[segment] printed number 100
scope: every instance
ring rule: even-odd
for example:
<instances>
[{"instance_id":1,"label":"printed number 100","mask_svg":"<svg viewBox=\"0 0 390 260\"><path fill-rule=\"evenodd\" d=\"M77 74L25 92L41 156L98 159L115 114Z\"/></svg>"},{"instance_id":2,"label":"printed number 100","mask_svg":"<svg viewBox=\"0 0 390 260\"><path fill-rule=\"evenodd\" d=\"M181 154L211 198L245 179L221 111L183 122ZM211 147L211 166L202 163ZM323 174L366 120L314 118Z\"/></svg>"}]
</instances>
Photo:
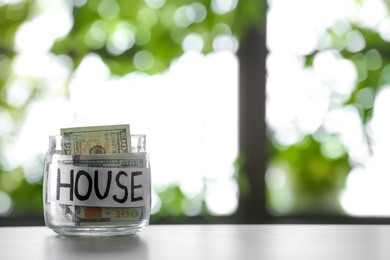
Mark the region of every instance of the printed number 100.
<instances>
[{"instance_id":1,"label":"printed number 100","mask_svg":"<svg viewBox=\"0 0 390 260\"><path fill-rule=\"evenodd\" d=\"M116 210L116 218L137 218L138 216L138 211L136 210Z\"/></svg>"}]
</instances>

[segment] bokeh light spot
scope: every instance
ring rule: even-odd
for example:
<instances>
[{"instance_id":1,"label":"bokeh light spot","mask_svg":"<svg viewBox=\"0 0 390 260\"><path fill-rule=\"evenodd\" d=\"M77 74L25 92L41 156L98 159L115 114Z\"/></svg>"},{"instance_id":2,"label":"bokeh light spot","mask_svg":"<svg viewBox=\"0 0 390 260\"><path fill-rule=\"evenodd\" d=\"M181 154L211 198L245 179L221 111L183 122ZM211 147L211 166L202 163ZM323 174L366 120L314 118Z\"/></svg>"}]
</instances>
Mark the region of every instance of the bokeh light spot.
<instances>
[{"instance_id":1,"label":"bokeh light spot","mask_svg":"<svg viewBox=\"0 0 390 260\"><path fill-rule=\"evenodd\" d=\"M198 199L194 199L188 200L190 199L184 199L181 204L181 208L185 215L188 216L196 216L201 215L202 211L202 200Z\"/></svg>"},{"instance_id":2,"label":"bokeh light spot","mask_svg":"<svg viewBox=\"0 0 390 260\"><path fill-rule=\"evenodd\" d=\"M96 54L92 53L91 53L87 55L86 55L81 62L76 71L76 76L81 76L86 78L101 79L105 79L109 77L110 73L110 71L106 64L102 61L101 57Z\"/></svg>"},{"instance_id":3,"label":"bokeh light spot","mask_svg":"<svg viewBox=\"0 0 390 260\"><path fill-rule=\"evenodd\" d=\"M234 10L236 8L238 1L239 0L212 0L211 5L211 7L214 13L221 15L222 15L229 12Z\"/></svg>"},{"instance_id":4,"label":"bokeh light spot","mask_svg":"<svg viewBox=\"0 0 390 260\"><path fill-rule=\"evenodd\" d=\"M23 166L24 171L24 175L27 182L32 184L39 183L41 182L43 174L42 168L42 164L39 159L40 158L34 158L30 160L25 162Z\"/></svg>"},{"instance_id":5,"label":"bokeh light spot","mask_svg":"<svg viewBox=\"0 0 390 260\"><path fill-rule=\"evenodd\" d=\"M144 50L137 52L134 57L134 65L135 65L137 69L145 71L148 70L153 67L154 63L154 57L152 53L148 51Z\"/></svg>"},{"instance_id":6,"label":"bokeh light spot","mask_svg":"<svg viewBox=\"0 0 390 260\"><path fill-rule=\"evenodd\" d=\"M358 81L362 81L366 79L367 79L368 74L367 67L367 63L365 58L363 54L359 53L360 54L356 54L360 56L361 57L353 57L355 58L355 62L354 63L357 71L358 77Z\"/></svg>"},{"instance_id":7,"label":"bokeh light spot","mask_svg":"<svg viewBox=\"0 0 390 260\"><path fill-rule=\"evenodd\" d=\"M204 42L202 36L198 34L194 33L187 35L184 40L182 46L184 51L194 51L201 52L204 46Z\"/></svg>"},{"instance_id":8,"label":"bokeh light spot","mask_svg":"<svg viewBox=\"0 0 390 260\"><path fill-rule=\"evenodd\" d=\"M275 190L282 189L286 184L286 175L282 168L272 167L268 169L265 176L266 185L273 190Z\"/></svg>"},{"instance_id":9,"label":"bokeh light spot","mask_svg":"<svg viewBox=\"0 0 390 260\"><path fill-rule=\"evenodd\" d=\"M193 3L189 6L194 10L196 15L194 19L194 23L200 23L206 18L207 14L207 10L205 6L201 3L197 2Z\"/></svg>"},{"instance_id":10,"label":"bokeh light spot","mask_svg":"<svg viewBox=\"0 0 390 260\"><path fill-rule=\"evenodd\" d=\"M64 37L70 30L72 26L71 10L64 9L55 12L43 14L25 22L20 26L16 33L15 40L14 49L19 52L28 52L36 54L40 52L48 52L50 49L53 43L57 38Z\"/></svg>"},{"instance_id":11,"label":"bokeh light spot","mask_svg":"<svg viewBox=\"0 0 390 260\"><path fill-rule=\"evenodd\" d=\"M81 7L87 3L87 0L73 0L72 3L75 7Z\"/></svg>"},{"instance_id":12,"label":"bokeh light spot","mask_svg":"<svg viewBox=\"0 0 390 260\"><path fill-rule=\"evenodd\" d=\"M112 20L116 19L119 15L120 11L120 7L116 0L102 0L99 5L98 8L98 12L101 18L107 20Z\"/></svg>"},{"instance_id":13,"label":"bokeh light spot","mask_svg":"<svg viewBox=\"0 0 390 260\"><path fill-rule=\"evenodd\" d=\"M390 18L384 18L381 22L378 29L379 34L384 41L390 42Z\"/></svg>"},{"instance_id":14,"label":"bokeh light spot","mask_svg":"<svg viewBox=\"0 0 390 260\"><path fill-rule=\"evenodd\" d=\"M107 48L112 54L117 55L121 54L125 51L133 47L133 46L135 42L135 35L132 29L132 25L127 23L123 23L118 25L116 29L109 39L107 43Z\"/></svg>"},{"instance_id":15,"label":"bokeh light spot","mask_svg":"<svg viewBox=\"0 0 390 260\"><path fill-rule=\"evenodd\" d=\"M152 200L151 210L151 214L155 214L159 212L161 208L162 204L161 200L157 193L153 191L152 192L151 197L152 195L151 202Z\"/></svg>"},{"instance_id":16,"label":"bokeh light spot","mask_svg":"<svg viewBox=\"0 0 390 260\"><path fill-rule=\"evenodd\" d=\"M382 73L382 77L386 83L390 83L390 64L388 64L383 68Z\"/></svg>"},{"instance_id":17,"label":"bokeh light spot","mask_svg":"<svg viewBox=\"0 0 390 260\"><path fill-rule=\"evenodd\" d=\"M313 63L313 67L316 74L318 76L324 81L330 83L331 88L335 93L339 94L341 99L347 99L353 90L355 86L355 82L358 78L357 71L355 64L351 61L343 58L339 52L334 50L325 50L317 53L314 58Z\"/></svg>"},{"instance_id":18,"label":"bokeh light spot","mask_svg":"<svg viewBox=\"0 0 390 260\"><path fill-rule=\"evenodd\" d=\"M380 69L382 66L382 58L379 52L375 49L370 49L365 55L365 56L367 60L367 68L372 71Z\"/></svg>"},{"instance_id":19,"label":"bokeh light spot","mask_svg":"<svg viewBox=\"0 0 390 260\"><path fill-rule=\"evenodd\" d=\"M275 145L280 148L287 147L292 145L296 143L302 139L302 133L299 132L294 126L290 125L289 125L282 128L277 129L275 132L273 141L276 142Z\"/></svg>"},{"instance_id":20,"label":"bokeh light spot","mask_svg":"<svg viewBox=\"0 0 390 260\"><path fill-rule=\"evenodd\" d=\"M13 82L7 87L7 91L6 100L8 104L14 107L21 107L26 104L26 103L30 97L31 93L31 91L29 85L24 81L20 79Z\"/></svg>"},{"instance_id":21,"label":"bokeh light spot","mask_svg":"<svg viewBox=\"0 0 390 260\"><path fill-rule=\"evenodd\" d=\"M212 29L212 35L215 37L221 35L231 35L231 27L224 23L219 23L215 25L214 25Z\"/></svg>"},{"instance_id":22,"label":"bokeh light spot","mask_svg":"<svg viewBox=\"0 0 390 260\"><path fill-rule=\"evenodd\" d=\"M12 211L13 207L13 203L11 199L7 193L0 191L0 216L5 216L9 215Z\"/></svg>"},{"instance_id":23,"label":"bokeh light spot","mask_svg":"<svg viewBox=\"0 0 390 260\"><path fill-rule=\"evenodd\" d=\"M164 28L169 30L173 27L175 23L174 16L176 11L176 7L172 5L166 5L160 12L159 21L163 26Z\"/></svg>"},{"instance_id":24,"label":"bokeh light spot","mask_svg":"<svg viewBox=\"0 0 390 260\"><path fill-rule=\"evenodd\" d=\"M238 50L239 44L239 43L238 39L233 36L227 35L222 35L216 37L213 42L213 49L216 51L229 51L233 53L234 53Z\"/></svg>"},{"instance_id":25,"label":"bokeh light spot","mask_svg":"<svg viewBox=\"0 0 390 260\"><path fill-rule=\"evenodd\" d=\"M103 47L105 45L107 37L104 29L105 25L105 23L102 19L93 23L88 31L85 36L85 42L88 47L92 49L99 49Z\"/></svg>"},{"instance_id":26,"label":"bokeh light spot","mask_svg":"<svg viewBox=\"0 0 390 260\"><path fill-rule=\"evenodd\" d=\"M144 0L145 3L151 8L157 9L163 7L166 1L167 0Z\"/></svg>"},{"instance_id":27,"label":"bokeh light spot","mask_svg":"<svg viewBox=\"0 0 390 260\"><path fill-rule=\"evenodd\" d=\"M373 89L371 87L367 87L362 89L357 92L357 102L362 105L364 109L369 109L373 107L373 105L375 97Z\"/></svg>"},{"instance_id":28,"label":"bokeh light spot","mask_svg":"<svg viewBox=\"0 0 390 260\"><path fill-rule=\"evenodd\" d=\"M362 34L358 31L354 30L354 31L349 32L346 37L346 49L351 52L358 52L365 48L365 40Z\"/></svg>"},{"instance_id":29,"label":"bokeh light spot","mask_svg":"<svg viewBox=\"0 0 390 260\"><path fill-rule=\"evenodd\" d=\"M157 17L156 13L153 9L147 8L143 8L145 9L140 10L137 15L137 22L144 25L149 27L153 27L157 22Z\"/></svg>"},{"instance_id":30,"label":"bokeh light spot","mask_svg":"<svg viewBox=\"0 0 390 260\"><path fill-rule=\"evenodd\" d=\"M0 136L3 136L12 133L14 128L14 121L12 117L8 111L7 110L0 107Z\"/></svg>"},{"instance_id":31,"label":"bokeh light spot","mask_svg":"<svg viewBox=\"0 0 390 260\"><path fill-rule=\"evenodd\" d=\"M207 185L207 189L205 195L205 199L207 208L210 213L215 216L231 215L235 212L238 206L238 190L237 183L232 180L226 180L224 181L220 181L217 183L211 183Z\"/></svg>"},{"instance_id":32,"label":"bokeh light spot","mask_svg":"<svg viewBox=\"0 0 390 260\"><path fill-rule=\"evenodd\" d=\"M328 139L321 143L320 150L323 155L328 158L333 159L337 159L341 157L345 154L345 150L340 141L337 137L333 136L330 136Z\"/></svg>"},{"instance_id":33,"label":"bokeh light spot","mask_svg":"<svg viewBox=\"0 0 390 260\"><path fill-rule=\"evenodd\" d=\"M306 55L311 53L317 48L317 34L315 28L308 26L307 20L308 18L303 15L296 16L298 15L290 9L295 7L290 4L286 7L282 8L270 8L267 15L267 46L271 52L272 51L295 54L296 55ZM288 23L281 23L281 17L288 20Z\"/></svg>"},{"instance_id":34,"label":"bokeh light spot","mask_svg":"<svg viewBox=\"0 0 390 260\"><path fill-rule=\"evenodd\" d=\"M359 23L365 27L369 27L370 28L375 29L383 18L386 17L388 8L385 3L385 1L379 0L372 0L370 1L363 1L359 12L358 13Z\"/></svg>"},{"instance_id":35,"label":"bokeh light spot","mask_svg":"<svg viewBox=\"0 0 390 260\"><path fill-rule=\"evenodd\" d=\"M177 25L181 27L187 27L193 23L195 21L196 17L196 10L191 6L181 6L176 10L174 15L174 19Z\"/></svg>"},{"instance_id":36,"label":"bokeh light spot","mask_svg":"<svg viewBox=\"0 0 390 260\"><path fill-rule=\"evenodd\" d=\"M317 48L317 50L321 50L326 49L330 47L332 43L332 38L329 34L328 32L318 32Z\"/></svg>"}]
</instances>

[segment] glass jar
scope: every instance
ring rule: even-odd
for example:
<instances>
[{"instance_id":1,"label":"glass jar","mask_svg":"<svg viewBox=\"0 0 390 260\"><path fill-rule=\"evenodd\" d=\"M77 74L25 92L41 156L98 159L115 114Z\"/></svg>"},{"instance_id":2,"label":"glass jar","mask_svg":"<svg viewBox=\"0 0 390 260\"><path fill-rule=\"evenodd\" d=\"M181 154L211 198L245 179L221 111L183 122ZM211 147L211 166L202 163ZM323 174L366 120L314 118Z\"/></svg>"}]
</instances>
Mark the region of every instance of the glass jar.
<instances>
[{"instance_id":1,"label":"glass jar","mask_svg":"<svg viewBox=\"0 0 390 260\"><path fill-rule=\"evenodd\" d=\"M59 234L68 235L116 235L137 233L147 226L149 222L151 205L151 181L149 159L146 150L146 135L132 135L128 137L89 136L87 139L83 137L61 135L49 137L49 148L45 158L44 171L44 182L43 193L45 222L47 226ZM130 141L131 151L127 147Z\"/></svg>"}]
</instances>

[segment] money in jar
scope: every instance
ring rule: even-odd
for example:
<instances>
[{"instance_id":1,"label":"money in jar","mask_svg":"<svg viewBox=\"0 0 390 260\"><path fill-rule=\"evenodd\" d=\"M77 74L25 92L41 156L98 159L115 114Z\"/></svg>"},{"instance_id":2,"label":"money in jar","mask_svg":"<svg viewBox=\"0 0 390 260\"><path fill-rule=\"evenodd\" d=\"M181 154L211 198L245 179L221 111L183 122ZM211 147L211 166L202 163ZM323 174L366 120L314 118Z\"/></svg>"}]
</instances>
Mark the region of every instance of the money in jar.
<instances>
[{"instance_id":1,"label":"money in jar","mask_svg":"<svg viewBox=\"0 0 390 260\"><path fill-rule=\"evenodd\" d=\"M69 235L107 235L130 234L139 232L149 224L151 201L151 182L149 156L146 150L146 135L130 135L130 125L113 125L109 126L79 127L75 128L63 128L60 135L49 136L49 148L45 158L44 173L44 186L43 193L45 224L58 234Z\"/></svg>"}]
</instances>

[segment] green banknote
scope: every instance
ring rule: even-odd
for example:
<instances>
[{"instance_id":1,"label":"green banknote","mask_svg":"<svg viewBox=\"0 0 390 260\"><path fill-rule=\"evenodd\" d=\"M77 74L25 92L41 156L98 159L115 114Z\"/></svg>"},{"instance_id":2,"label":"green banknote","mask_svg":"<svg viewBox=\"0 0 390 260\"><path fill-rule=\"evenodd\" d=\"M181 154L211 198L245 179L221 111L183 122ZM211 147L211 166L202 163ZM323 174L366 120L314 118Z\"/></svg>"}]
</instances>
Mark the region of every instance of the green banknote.
<instances>
[{"instance_id":1,"label":"green banknote","mask_svg":"<svg viewBox=\"0 0 390 260\"><path fill-rule=\"evenodd\" d=\"M94 167L107 167L126 168L131 167L142 168L146 165L143 159L131 158L132 147L131 144L130 129L130 125L113 125L109 126L100 126L67 128L61 128L61 134L63 137L63 151L64 155L72 155L71 160L60 162L66 164L71 164L79 166ZM145 211L145 207L125 207L121 208L115 207L95 207L64 205L60 205L61 210L66 212L75 224L76 226L101 225L110 225L110 223L117 225L122 223L127 224L135 223L141 220Z\"/></svg>"},{"instance_id":2,"label":"green banknote","mask_svg":"<svg viewBox=\"0 0 390 260\"><path fill-rule=\"evenodd\" d=\"M79 155L102 154L132 153L131 149L130 126L128 125L114 125L110 126L99 126L87 127L65 128L61 128L61 135L64 136L63 141L63 150L66 155Z\"/></svg>"}]
</instances>

